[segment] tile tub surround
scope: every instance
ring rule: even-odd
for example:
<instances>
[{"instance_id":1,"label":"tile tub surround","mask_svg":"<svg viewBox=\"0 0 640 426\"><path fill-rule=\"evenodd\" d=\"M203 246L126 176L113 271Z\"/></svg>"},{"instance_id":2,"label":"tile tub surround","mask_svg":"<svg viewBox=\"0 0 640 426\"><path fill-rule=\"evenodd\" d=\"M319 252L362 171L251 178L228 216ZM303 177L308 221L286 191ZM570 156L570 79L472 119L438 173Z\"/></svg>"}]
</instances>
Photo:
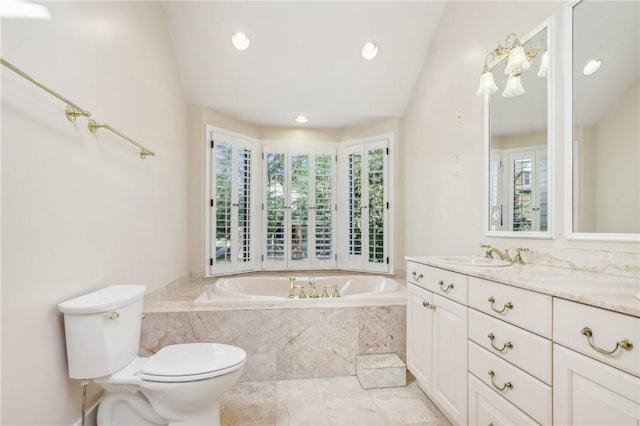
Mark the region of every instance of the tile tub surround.
<instances>
[{"instance_id":1,"label":"tile tub surround","mask_svg":"<svg viewBox=\"0 0 640 426\"><path fill-rule=\"evenodd\" d=\"M184 310L169 310L171 302L163 301L150 304L145 310L141 339L141 356L149 356L168 344L196 342L213 342L231 344L242 348L249 354L242 381L344 376L356 374L356 354L394 353L404 360L406 336L406 305L299 309L201 310L189 304L188 309L183 301L174 302Z\"/></svg>"}]
</instances>

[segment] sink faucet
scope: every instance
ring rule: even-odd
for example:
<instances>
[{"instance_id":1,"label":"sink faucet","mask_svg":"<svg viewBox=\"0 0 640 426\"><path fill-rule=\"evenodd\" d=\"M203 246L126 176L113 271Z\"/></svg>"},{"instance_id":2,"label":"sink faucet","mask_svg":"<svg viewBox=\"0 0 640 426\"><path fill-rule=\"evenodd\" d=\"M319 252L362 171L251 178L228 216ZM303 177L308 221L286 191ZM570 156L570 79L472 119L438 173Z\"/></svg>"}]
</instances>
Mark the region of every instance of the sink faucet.
<instances>
[{"instance_id":1,"label":"sink faucet","mask_svg":"<svg viewBox=\"0 0 640 426\"><path fill-rule=\"evenodd\" d=\"M484 244L480 247L486 249L485 256L485 257L489 258L493 258L493 253L495 253L501 260L509 262L513 262L513 260L510 256L507 248L504 253L499 250L498 249L491 246L491 245Z\"/></svg>"},{"instance_id":2,"label":"sink faucet","mask_svg":"<svg viewBox=\"0 0 640 426\"><path fill-rule=\"evenodd\" d=\"M312 280L310 280L309 284L311 288L311 292L309 296L311 298L319 298L315 282Z\"/></svg>"}]
</instances>

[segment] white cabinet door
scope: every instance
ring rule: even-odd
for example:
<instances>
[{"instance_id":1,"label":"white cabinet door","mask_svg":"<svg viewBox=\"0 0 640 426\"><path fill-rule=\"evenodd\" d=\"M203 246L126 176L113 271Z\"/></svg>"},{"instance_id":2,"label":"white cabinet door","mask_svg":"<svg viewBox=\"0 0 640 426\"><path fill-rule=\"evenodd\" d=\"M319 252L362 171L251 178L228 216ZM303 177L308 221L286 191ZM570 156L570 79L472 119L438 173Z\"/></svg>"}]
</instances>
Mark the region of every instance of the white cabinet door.
<instances>
[{"instance_id":1,"label":"white cabinet door","mask_svg":"<svg viewBox=\"0 0 640 426\"><path fill-rule=\"evenodd\" d=\"M432 392L435 400L459 425L467 422L467 307L440 296L434 294L432 303L435 307L433 319L433 387Z\"/></svg>"},{"instance_id":2,"label":"white cabinet door","mask_svg":"<svg viewBox=\"0 0 640 426\"><path fill-rule=\"evenodd\" d=\"M407 366L409 370L415 376L418 383L428 394L431 390L432 376L432 360L431 355L433 335L433 319L432 310L430 309L433 297L432 293L412 284L408 284L407 323Z\"/></svg>"},{"instance_id":3,"label":"white cabinet door","mask_svg":"<svg viewBox=\"0 0 640 426\"><path fill-rule=\"evenodd\" d=\"M597 425L640 425L640 379L629 374L558 345L554 343L554 412L553 417L554 425L578 425L582 426Z\"/></svg>"},{"instance_id":4,"label":"white cabinet door","mask_svg":"<svg viewBox=\"0 0 640 426\"><path fill-rule=\"evenodd\" d=\"M509 426L513 425L526 426L535 426L539 424L536 422L483 383L470 373L468 376L469 397L469 419L468 424L471 426L485 426L491 424L495 426Z\"/></svg>"}]
</instances>

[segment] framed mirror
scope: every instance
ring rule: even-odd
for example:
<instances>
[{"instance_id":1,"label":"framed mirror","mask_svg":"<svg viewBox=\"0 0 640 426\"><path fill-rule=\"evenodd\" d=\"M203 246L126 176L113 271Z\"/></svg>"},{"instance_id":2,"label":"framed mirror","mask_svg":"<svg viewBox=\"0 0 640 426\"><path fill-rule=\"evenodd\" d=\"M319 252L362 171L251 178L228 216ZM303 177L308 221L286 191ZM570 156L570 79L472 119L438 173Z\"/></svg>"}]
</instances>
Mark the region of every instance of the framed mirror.
<instances>
[{"instance_id":1,"label":"framed mirror","mask_svg":"<svg viewBox=\"0 0 640 426\"><path fill-rule=\"evenodd\" d=\"M568 186L566 205L568 238L619 241L640 241L640 3L636 1L611 1L583 0L572 5L568 27L570 36L567 43L570 60L567 72L570 92L567 128L569 132L566 169Z\"/></svg>"},{"instance_id":2,"label":"framed mirror","mask_svg":"<svg viewBox=\"0 0 640 426\"><path fill-rule=\"evenodd\" d=\"M530 67L519 74L506 75L507 55L493 62L491 68L498 91L490 96L485 96L485 235L524 238L553 238L552 223L553 178L552 173L553 107L551 96L552 92L551 51L551 21L547 20L521 39ZM512 82L514 76L519 78L523 91Z\"/></svg>"}]
</instances>

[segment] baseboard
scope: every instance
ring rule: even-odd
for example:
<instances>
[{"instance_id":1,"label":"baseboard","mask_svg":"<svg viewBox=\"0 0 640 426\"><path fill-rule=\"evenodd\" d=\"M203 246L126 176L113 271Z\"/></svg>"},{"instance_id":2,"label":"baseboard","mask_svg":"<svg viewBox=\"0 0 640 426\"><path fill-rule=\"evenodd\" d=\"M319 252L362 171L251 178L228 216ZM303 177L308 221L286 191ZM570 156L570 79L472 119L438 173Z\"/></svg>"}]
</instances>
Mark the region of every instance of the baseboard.
<instances>
[{"instance_id":1,"label":"baseboard","mask_svg":"<svg viewBox=\"0 0 640 426\"><path fill-rule=\"evenodd\" d=\"M97 409L100 401L98 401L88 408L85 414L85 426L97 426ZM82 418L81 418L71 426L82 426Z\"/></svg>"}]
</instances>

